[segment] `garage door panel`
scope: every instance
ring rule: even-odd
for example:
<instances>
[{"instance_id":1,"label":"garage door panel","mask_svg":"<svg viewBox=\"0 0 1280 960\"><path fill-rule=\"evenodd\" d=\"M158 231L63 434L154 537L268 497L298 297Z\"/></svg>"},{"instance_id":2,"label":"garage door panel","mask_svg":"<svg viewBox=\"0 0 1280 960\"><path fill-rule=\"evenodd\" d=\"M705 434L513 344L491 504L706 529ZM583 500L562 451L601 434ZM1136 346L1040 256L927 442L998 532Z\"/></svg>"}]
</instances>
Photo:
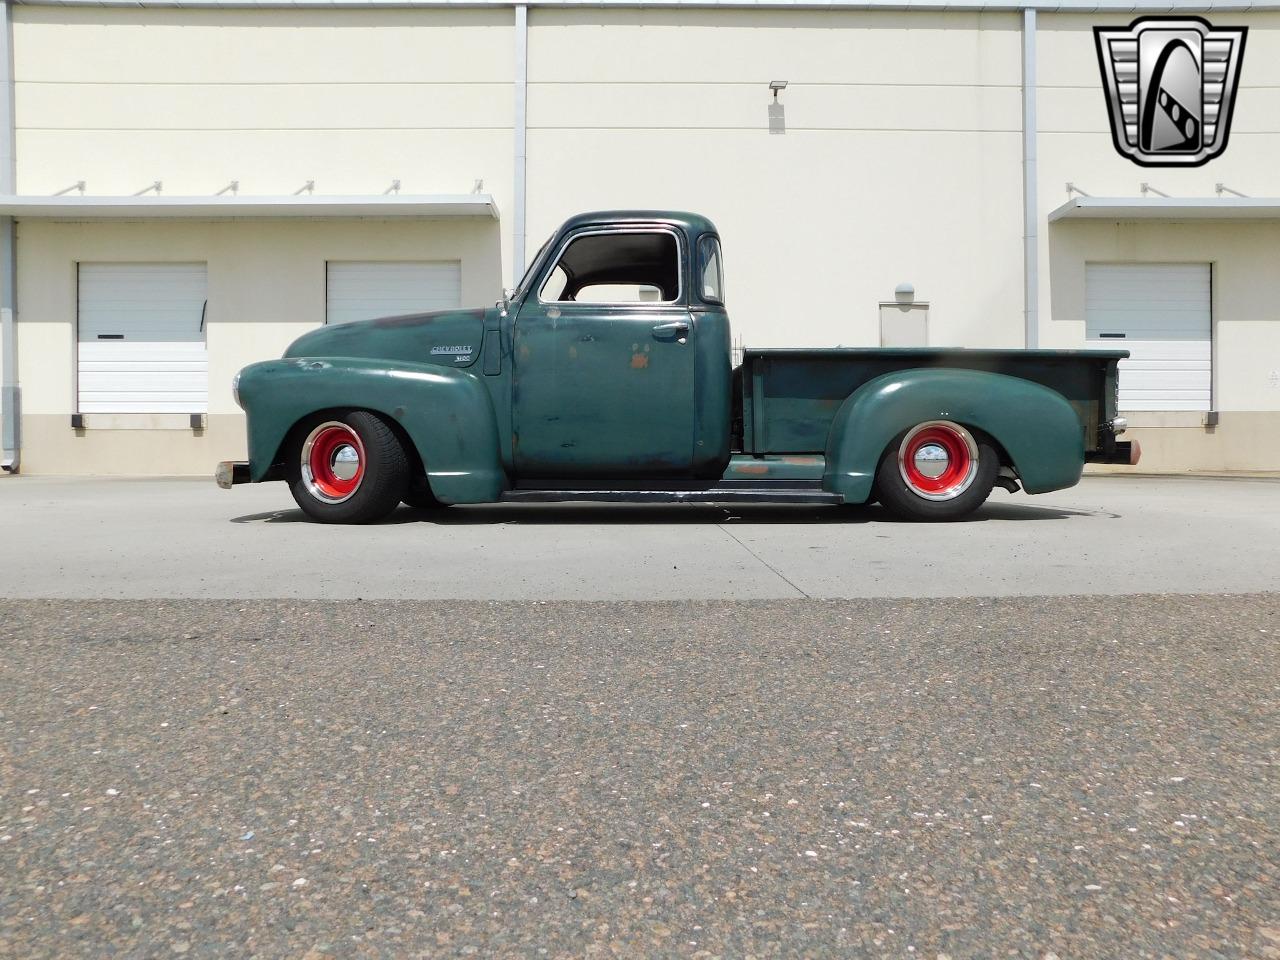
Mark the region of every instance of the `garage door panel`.
<instances>
[{"instance_id":1,"label":"garage door panel","mask_svg":"<svg viewBox=\"0 0 1280 960\"><path fill-rule=\"evenodd\" d=\"M1121 367L1124 380L1126 393L1131 394L1141 391L1168 391L1171 395L1180 391L1189 391L1208 394L1208 386L1189 386L1188 371L1163 369L1139 370L1125 369Z\"/></svg>"},{"instance_id":2,"label":"garage door panel","mask_svg":"<svg viewBox=\"0 0 1280 960\"><path fill-rule=\"evenodd\" d=\"M112 264L81 264L79 268L78 351L78 410L88 413L199 413L208 411L208 368L204 326L207 290L205 264Z\"/></svg>"},{"instance_id":3,"label":"garage door panel","mask_svg":"<svg viewBox=\"0 0 1280 960\"><path fill-rule=\"evenodd\" d=\"M1104 340L1100 342L1111 344L1112 348L1130 350L1132 361L1207 362L1211 359L1211 345L1209 339L1193 340L1147 340L1136 338L1127 338L1116 340Z\"/></svg>"},{"instance_id":4,"label":"garage door panel","mask_svg":"<svg viewBox=\"0 0 1280 960\"><path fill-rule=\"evenodd\" d=\"M333 324L413 313L456 308L461 305L461 266L459 261L330 261L327 266L327 322Z\"/></svg>"},{"instance_id":5,"label":"garage door panel","mask_svg":"<svg viewBox=\"0 0 1280 960\"><path fill-rule=\"evenodd\" d=\"M201 393L199 386L192 387L193 374L198 375L206 372L202 369L197 371L136 371L131 374L131 391L136 394L175 393ZM108 393L118 389L120 373L116 371L82 371L79 379L80 395L82 400L92 393Z\"/></svg>"},{"instance_id":6,"label":"garage door panel","mask_svg":"<svg viewBox=\"0 0 1280 960\"><path fill-rule=\"evenodd\" d=\"M1208 397L1204 396L1191 397L1184 399L1162 395L1157 397L1149 398L1136 397L1127 402L1123 409L1127 412L1172 412L1203 411L1207 409Z\"/></svg>"},{"instance_id":7,"label":"garage door panel","mask_svg":"<svg viewBox=\"0 0 1280 960\"><path fill-rule=\"evenodd\" d=\"M1209 264L1092 264L1086 264L1086 336L1090 348L1130 350L1131 357L1119 364L1119 410L1209 410L1211 403L1211 277Z\"/></svg>"}]
</instances>

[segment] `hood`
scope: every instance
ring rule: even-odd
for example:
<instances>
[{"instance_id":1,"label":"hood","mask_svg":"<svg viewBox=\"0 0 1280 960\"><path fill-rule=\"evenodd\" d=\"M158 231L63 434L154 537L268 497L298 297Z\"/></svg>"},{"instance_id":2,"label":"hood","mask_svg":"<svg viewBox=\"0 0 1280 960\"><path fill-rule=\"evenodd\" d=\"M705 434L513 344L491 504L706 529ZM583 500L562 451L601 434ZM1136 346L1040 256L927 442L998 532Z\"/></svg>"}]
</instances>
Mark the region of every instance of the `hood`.
<instances>
[{"instance_id":1,"label":"hood","mask_svg":"<svg viewBox=\"0 0 1280 960\"><path fill-rule=\"evenodd\" d=\"M486 309L437 311L326 326L303 335L293 342L284 354L284 358L351 357L421 363L433 363L453 367L468 367L480 356Z\"/></svg>"}]
</instances>

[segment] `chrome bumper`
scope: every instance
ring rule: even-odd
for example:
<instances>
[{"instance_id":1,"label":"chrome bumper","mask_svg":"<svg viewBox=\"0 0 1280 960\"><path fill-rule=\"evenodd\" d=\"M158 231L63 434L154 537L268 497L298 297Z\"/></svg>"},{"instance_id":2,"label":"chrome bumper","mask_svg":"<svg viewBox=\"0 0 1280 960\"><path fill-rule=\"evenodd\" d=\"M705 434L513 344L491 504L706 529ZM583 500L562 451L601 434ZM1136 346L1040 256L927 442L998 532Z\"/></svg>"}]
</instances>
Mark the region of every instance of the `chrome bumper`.
<instances>
[{"instance_id":1,"label":"chrome bumper","mask_svg":"<svg viewBox=\"0 0 1280 960\"><path fill-rule=\"evenodd\" d=\"M217 466L214 476L215 481L221 489L231 489L233 485L250 482L249 466L248 462L228 461L222 461Z\"/></svg>"}]
</instances>

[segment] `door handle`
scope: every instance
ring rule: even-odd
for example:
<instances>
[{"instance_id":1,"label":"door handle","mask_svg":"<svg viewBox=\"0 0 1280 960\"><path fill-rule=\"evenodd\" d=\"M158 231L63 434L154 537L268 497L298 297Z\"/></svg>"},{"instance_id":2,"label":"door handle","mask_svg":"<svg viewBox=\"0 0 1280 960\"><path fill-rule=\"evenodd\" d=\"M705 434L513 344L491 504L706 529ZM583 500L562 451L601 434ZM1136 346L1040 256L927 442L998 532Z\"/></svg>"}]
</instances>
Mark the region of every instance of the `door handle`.
<instances>
[{"instance_id":1,"label":"door handle","mask_svg":"<svg viewBox=\"0 0 1280 960\"><path fill-rule=\"evenodd\" d=\"M658 336L671 335L676 335L680 337L684 337L688 334L690 325L688 321L680 320L657 324L652 329L653 333Z\"/></svg>"}]
</instances>

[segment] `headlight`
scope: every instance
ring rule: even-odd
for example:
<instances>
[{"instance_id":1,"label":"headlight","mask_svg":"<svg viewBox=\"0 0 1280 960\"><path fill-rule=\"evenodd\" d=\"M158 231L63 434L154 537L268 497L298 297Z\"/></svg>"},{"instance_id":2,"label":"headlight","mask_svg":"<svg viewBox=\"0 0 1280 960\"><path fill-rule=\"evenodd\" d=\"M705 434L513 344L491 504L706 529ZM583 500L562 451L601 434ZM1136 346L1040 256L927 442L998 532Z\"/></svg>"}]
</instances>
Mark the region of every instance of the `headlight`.
<instances>
[{"instance_id":1,"label":"headlight","mask_svg":"<svg viewBox=\"0 0 1280 960\"><path fill-rule=\"evenodd\" d=\"M233 397L237 405L243 407L240 401L239 390L240 375L239 371L233 378L231 386Z\"/></svg>"}]
</instances>

